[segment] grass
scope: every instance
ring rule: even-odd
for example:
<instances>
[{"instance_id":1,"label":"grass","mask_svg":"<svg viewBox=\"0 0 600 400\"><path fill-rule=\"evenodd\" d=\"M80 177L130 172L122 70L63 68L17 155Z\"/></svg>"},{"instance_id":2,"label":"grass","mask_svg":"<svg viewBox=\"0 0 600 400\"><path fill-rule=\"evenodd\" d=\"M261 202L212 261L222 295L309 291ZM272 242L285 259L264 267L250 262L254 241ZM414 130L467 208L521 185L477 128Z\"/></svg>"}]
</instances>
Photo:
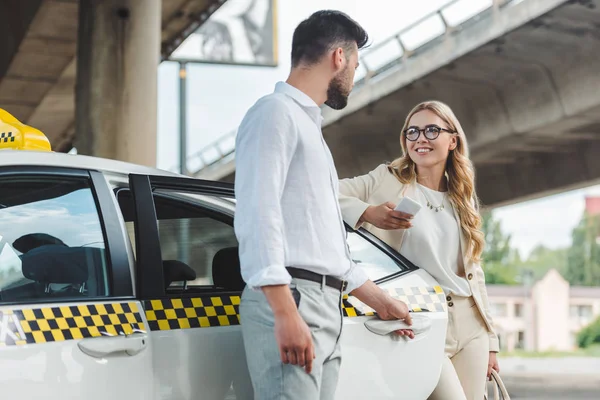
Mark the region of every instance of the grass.
<instances>
[{"instance_id":1,"label":"grass","mask_svg":"<svg viewBox=\"0 0 600 400\"><path fill-rule=\"evenodd\" d=\"M501 353L503 357L510 357L533 358L553 358L576 357L600 357L600 345L594 345L584 349L579 349L567 352L557 351L531 352L520 350L521 351L505 352Z\"/></svg>"}]
</instances>

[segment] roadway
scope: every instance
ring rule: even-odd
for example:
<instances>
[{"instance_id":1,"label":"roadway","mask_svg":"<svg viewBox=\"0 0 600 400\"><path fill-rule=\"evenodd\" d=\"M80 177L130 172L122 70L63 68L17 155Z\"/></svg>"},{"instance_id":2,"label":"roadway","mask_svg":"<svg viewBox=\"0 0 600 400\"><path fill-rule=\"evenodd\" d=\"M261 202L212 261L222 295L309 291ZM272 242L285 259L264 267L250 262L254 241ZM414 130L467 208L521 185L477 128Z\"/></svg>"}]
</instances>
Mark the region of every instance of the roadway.
<instances>
[{"instance_id":1,"label":"roadway","mask_svg":"<svg viewBox=\"0 0 600 400\"><path fill-rule=\"evenodd\" d=\"M600 399L600 379L587 376L548 377L538 376L505 376L504 381L512 400L596 400Z\"/></svg>"},{"instance_id":2,"label":"roadway","mask_svg":"<svg viewBox=\"0 0 600 400\"><path fill-rule=\"evenodd\" d=\"M584 358L566 357L564 358L541 358L537 359L515 358L499 359L501 368L501 374L512 400L600 400L600 358Z\"/></svg>"}]
</instances>

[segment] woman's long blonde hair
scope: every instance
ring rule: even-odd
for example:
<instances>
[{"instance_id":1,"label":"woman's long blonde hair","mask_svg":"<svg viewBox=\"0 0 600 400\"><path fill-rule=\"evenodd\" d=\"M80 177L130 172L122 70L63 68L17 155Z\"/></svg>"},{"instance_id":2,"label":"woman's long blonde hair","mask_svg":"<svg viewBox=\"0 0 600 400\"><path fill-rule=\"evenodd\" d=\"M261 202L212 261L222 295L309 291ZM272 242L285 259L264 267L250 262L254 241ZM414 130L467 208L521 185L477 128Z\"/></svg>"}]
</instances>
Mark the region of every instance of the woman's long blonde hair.
<instances>
[{"instance_id":1,"label":"woman's long blonde hair","mask_svg":"<svg viewBox=\"0 0 600 400\"><path fill-rule=\"evenodd\" d=\"M484 236L481 230L481 217L478 211L479 207L478 199L475 192L474 175L474 169L469 157L468 145L465 134L458 120L451 109L444 103L437 101L428 101L419 104L413 108L407 116L399 138L403 154L387 166L402 184L409 184L416 181L417 176L416 165L408 154L405 136L402 132L407 128L413 115L424 110L428 110L434 113L447 124L447 128L456 132L457 136L457 147L449 153L446 165L446 173L448 180L448 195L458 214L461 228L467 243L467 249L463 249L468 257L474 262L479 262L484 246Z\"/></svg>"}]
</instances>

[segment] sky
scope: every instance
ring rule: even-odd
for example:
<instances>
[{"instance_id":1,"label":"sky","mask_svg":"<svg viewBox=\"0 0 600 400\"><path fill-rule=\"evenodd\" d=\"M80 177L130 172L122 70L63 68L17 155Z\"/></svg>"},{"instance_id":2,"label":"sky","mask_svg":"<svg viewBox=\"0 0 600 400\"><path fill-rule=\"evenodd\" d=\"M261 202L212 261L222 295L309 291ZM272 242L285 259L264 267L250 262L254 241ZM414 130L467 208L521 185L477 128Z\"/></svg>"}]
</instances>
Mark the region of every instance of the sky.
<instances>
[{"instance_id":1,"label":"sky","mask_svg":"<svg viewBox=\"0 0 600 400\"><path fill-rule=\"evenodd\" d=\"M271 92L276 82L287 78L290 67L289 56L293 31L298 23L315 11L326 8L344 11L359 22L368 31L372 46L383 41L428 14L447 4L449 0L277 0L277 14L279 60L278 67L254 67L199 64L188 66L188 78L187 137L188 155L192 155L224 135L235 130L249 107L260 97ZM541 244L553 248L570 246L571 231L578 223L584 208L584 195L600 195L600 186L595 186L497 209L493 213L501 222L504 231L511 235L513 245L526 257L532 249ZM179 97L178 64L164 61L159 67L158 144L157 164L159 168L170 169L179 165L179 121ZM458 21L488 4L490 0L461 0L454 4L447 15L451 22ZM419 26L407 39L417 43L441 28L432 21ZM245 0L227 0L231 3Z\"/></svg>"}]
</instances>

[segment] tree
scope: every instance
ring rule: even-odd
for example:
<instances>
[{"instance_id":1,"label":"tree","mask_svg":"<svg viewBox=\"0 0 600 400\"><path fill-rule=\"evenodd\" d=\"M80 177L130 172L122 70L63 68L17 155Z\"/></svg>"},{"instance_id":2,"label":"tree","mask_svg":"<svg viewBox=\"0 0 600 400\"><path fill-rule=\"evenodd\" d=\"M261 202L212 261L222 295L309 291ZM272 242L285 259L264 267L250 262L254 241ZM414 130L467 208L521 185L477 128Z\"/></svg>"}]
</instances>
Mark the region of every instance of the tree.
<instances>
[{"instance_id":1,"label":"tree","mask_svg":"<svg viewBox=\"0 0 600 400\"><path fill-rule=\"evenodd\" d=\"M540 279L551 269L555 269L564 276L565 275L567 260L567 253L568 249L564 248L554 249L550 249L542 245L538 245L530 254L526 261L521 265L521 269L531 271L533 280L536 281Z\"/></svg>"},{"instance_id":2,"label":"tree","mask_svg":"<svg viewBox=\"0 0 600 400\"><path fill-rule=\"evenodd\" d=\"M517 251L513 250L510 245L510 235L506 235L502 230L500 221L495 220L491 211L487 211L482 214L482 230L484 234L485 242L485 247L482 255L483 265L486 275L486 283L493 284L506 284L513 285L518 283L518 270L516 266L520 263L520 257Z\"/></svg>"},{"instance_id":3,"label":"tree","mask_svg":"<svg viewBox=\"0 0 600 400\"><path fill-rule=\"evenodd\" d=\"M600 344L600 317L593 322L589 325L581 330L577 335L577 340L579 348L585 348L595 344Z\"/></svg>"},{"instance_id":4,"label":"tree","mask_svg":"<svg viewBox=\"0 0 600 400\"><path fill-rule=\"evenodd\" d=\"M573 229L572 236L572 244L567 254L567 267L565 273L565 278L569 281L571 285L594 286L600 286L600 216L594 216L590 215L585 212L578 226Z\"/></svg>"},{"instance_id":5,"label":"tree","mask_svg":"<svg viewBox=\"0 0 600 400\"><path fill-rule=\"evenodd\" d=\"M500 263L508 261L508 257L510 256L510 235L505 235L502 230L500 221L494 219L492 212L484 212L482 215L482 230L484 234L486 246L483 253L483 257L486 262L500 262Z\"/></svg>"}]
</instances>

